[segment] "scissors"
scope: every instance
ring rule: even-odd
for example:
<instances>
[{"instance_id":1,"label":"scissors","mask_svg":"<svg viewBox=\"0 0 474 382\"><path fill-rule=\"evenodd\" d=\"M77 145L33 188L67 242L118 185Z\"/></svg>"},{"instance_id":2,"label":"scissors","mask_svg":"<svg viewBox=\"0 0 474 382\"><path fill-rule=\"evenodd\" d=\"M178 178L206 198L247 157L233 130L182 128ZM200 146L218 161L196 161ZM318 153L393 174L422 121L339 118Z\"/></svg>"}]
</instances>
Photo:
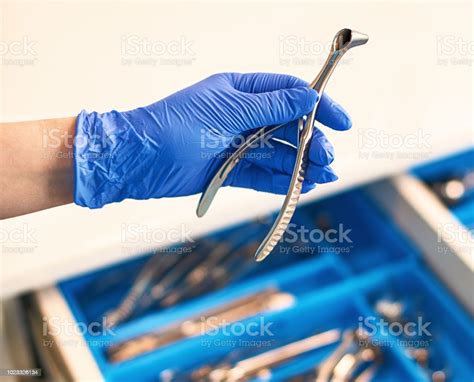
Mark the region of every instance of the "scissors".
<instances>
[{"instance_id":1,"label":"scissors","mask_svg":"<svg viewBox=\"0 0 474 382\"><path fill-rule=\"evenodd\" d=\"M271 253L282 237L289 224L294 213L301 194L307 166L309 148L314 129L315 119L321 97L320 96L313 109L309 115L298 120L298 146L296 160L289 188L282 207L272 227L257 250L255 255L256 261L262 261ZM221 166L201 196L197 209L197 216L202 217L207 211L218 190L223 184L229 174L242 158L247 150L254 146L257 142L272 134L285 124L263 127L250 136L246 140ZM331 75L343 55L351 48L365 44L368 40L368 35L348 29L342 29L334 37L328 57L320 72L308 86L313 89L321 96Z\"/></svg>"}]
</instances>

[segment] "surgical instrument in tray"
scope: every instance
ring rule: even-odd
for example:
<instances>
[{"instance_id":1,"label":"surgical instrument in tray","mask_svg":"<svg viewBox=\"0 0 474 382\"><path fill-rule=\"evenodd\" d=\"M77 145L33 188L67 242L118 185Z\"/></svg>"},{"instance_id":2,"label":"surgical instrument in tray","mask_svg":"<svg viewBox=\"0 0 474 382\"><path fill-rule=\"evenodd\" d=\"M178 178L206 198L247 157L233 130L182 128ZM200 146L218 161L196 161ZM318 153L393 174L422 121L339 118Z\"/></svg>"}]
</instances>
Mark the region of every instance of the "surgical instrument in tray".
<instances>
[{"instance_id":1,"label":"surgical instrument in tray","mask_svg":"<svg viewBox=\"0 0 474 382\"><path fill-rule=\"evenodd\" d=\"M226 283L231 281L232 276L238 276L239 270L244 271L243 263L247 265L251 264L248 258L253 254L248 254L248 249L241 250L243 246L248 247L245 242L261 237L263 233L261 229L264 223L260 220L254 220L251 227L255 227L255 230L249 230L249 227L242 227L236 230L228 236L218 241L212 246L208 247L208 253L201 256L197 264L187 269L184 260L176 265L176 269L169 270L169 275L157 281L159 282L151 288L149 294L143 296L140 304L146 307L150 307L155 304L161 307L168 307L189 298L195 297L199 295L224 286ZM234 260L238 260L236 267L231 270L225 264L235 264ZM170 283L170 276L174 281ZM198 254L203 255L202 250Z\"/></svg>"},{"instance_id":2,"label":"surgical instrument in tray","mask_svg":"<svg viewBox=\"0 0 474 382\"><path fill-rule=\"evenodd\" d=\"M258 241L263 237L265 227L269 225L267 220L261 218L252 221L252 227L256 228L250 231L248 227L238 229L229 236L218 241L207 239L203 239L194 244L190 242L184 246L193 246L193 250L185 255L174 256L160 252L155 253L145 262L125 296L115 308L107 311L105 315L105 326L114 327L138 314L154 307L168 307L182 301L219 288L238 277L252 266L251 257L258 245ZM242 238L252 239L250 246Z\"/></svg>"},{"instance_id":3,"label":"surgical instrument in tray","mask_svg":"<svg viewBox=\"0 0 474 382\"><path fill-rule=\"evenodd\" d=\"M262 291L241 297L212 309L199 313L188 319L172 324L157 331L144 334L139 336L111 346L107 350L107 354L110 361L114 363L121 362L131 359L173 343L182 339L203 335L217 326L223 326L252 317L258 314L285 309L293 305L295 300L294 296L288 293L278 291L276 288L269 288ZM212 317L212 323L209 321Z\"/></svg>"},{"instance_id":4,"label":"surgical instrument in tray","mask_svg":"<svg viewBox=\"0 0 474 382\"><path fill-rule=\"evenodd\" d=\"M427 332L423 334L423 330L410 334L403 331L401 336L402 340L406 344L411 344L406 346L406 354L417 363L419 367L423 369L429 379L447 380L449 375L449 368L442 354L440 355L438 341L433 341L435 337L435 333L430 333L431 327ZM416 305L411 307L411 315L407 318L408 308L402 302L388 298L381 298L374 303L375 311L381 316L390 324L396 324L402 327L408 323L416 322L423 318L422 313Z\"/></svg>"},{"instance_id":5,"label":"surgical instrument in tray","mask_svg":"<svg viewBox=\"0 0 474 382\"><path fill-rule=\"evenodd\" d=\"M125 297L117 307L106 313L105 318L105 325L108 327L114 327L129 318L137 307L149 288L153 286L153 280L157 279L166 278L167 272L176 265L183 262L196 261L200 258L193 253L194 256L187 255L183 260L183 256L169 255L156 253L145 263ZM208 250L210 247L209 243L205 241L201 241L193 252L198 251Z\"/></svg>"},{"instance_id":6,"label":"surgical instrument in tray","mask_svg":"<svg viewBox=\"0 0 474 382\"><path fill-rule=\"evenodd\" d=\"M317 101L312 111L306 119L300 118L298 122L298 148L296 160L289 189L279 214L271 229L256 252L255 256L257 261L262 261L270 254L283 235L294 213L302 191L302 187L305 176L309 146L313 135L316 113L318 109L319 101ZM254 147L255 143L270 135L284 125L267 126L260 129L248 138L223 164L212 179L200 199L197 210L197 214L200 218L206 213L217 191L223 184L227 176L239 162L249 148ZM351 48L365 44L368 40L368 36L364 34L348 29L343 29L335 35L332 43L330 53L323 67L315 79L309 86L318 92L321 97L326 85L334 69L344 54Z\"/></svg>"},{"instance_id":7,"label":"surgical instrument in tray","mask_svg":"<svg viewBox=\"0 0 474 382\"><path fill-rule=\"evenodd\" d=\"M191 373L191 380L202 382L240 382L257 379L267 380L272 378L272 370L283 365L297 357L307 353L341 341L341 329L332 329L327 331L280 346L260 354L232 363L221 363L216 366L206 365L199 368ZM307 382L311 381L324 382L345 382L349 381L366 382L371 380L382 359L381 349L373 342L368 334L363 329L354 329L345 331L342 341L331 354L318 365L297 375L292 376L288 380L292 382Z\"/></svg>"},{"instance_id":8,"label":"surgical instrument in tray","mask_svg":"<svg viewBox=\"0 0 474 382\"><path fill-rule=\"evenodd\" d=\"M317 382L343 382L355 379L354 373L358 371L360 379L365 379L370 378L374 371L372 367L374 362L380 362L382 358L382 353L379 347L373 343L369 335L362 329L355 329L346 331L342 342L331 355L316 368ZM366 369L360 370L362 365L366 365Z\"/></svg>"},{"instance_id":9,"label":"surgical instrument in tray","mask_svg":"<svg viewBox=\"0 0 474 382\"><path fill-rule=\"evenodd\" d=\"M192 380L201 381L230 382L244 381L256 377L262 373L270 375L270 368L275 367L307 352L312 351L335 343L340 340L341 332L337 329L332 329L288 344L248 358L239 361L233 366L224 364L213 368L205 366L193 372L191 378Z\"/></svg>"},{"instance_id":10,"label":"surgical instrument in tray","mask_svg":"<svg viewBox=\"0 0 474 382\"><path fill-rule=\"evenodd\" d=\"M171 306L190 298L195 297L210 291L220 289L232 281L236 277L238 277L255 262L250 263L250 258L259 244L251 243L246 245L241 249L239 248L235 251L229 251L229 255L211 267L209 266L203 267L199 266L190 272L182 284L177 289L170 292L170 294L160 301L160 305L164 307Z\"/></svg>"}]
</instances>

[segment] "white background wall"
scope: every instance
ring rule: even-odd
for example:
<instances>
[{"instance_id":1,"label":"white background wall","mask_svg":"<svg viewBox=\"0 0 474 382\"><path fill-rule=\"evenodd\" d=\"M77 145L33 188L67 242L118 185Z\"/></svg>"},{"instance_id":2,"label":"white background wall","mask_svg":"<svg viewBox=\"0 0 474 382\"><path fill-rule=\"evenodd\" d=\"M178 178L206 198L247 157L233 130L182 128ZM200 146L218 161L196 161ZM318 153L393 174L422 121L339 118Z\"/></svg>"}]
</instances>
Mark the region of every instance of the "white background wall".
<instances>
[{"instance_id":1,"label":"white background wall","mask_svg":"<svg viewBox=\"0 0 474 382\"><path fill-rule=\"evenodd\" d=\"M472 113L472 6L470 1L417 2L373 1L262 1L257 3L239 0L226 2L206 1L41 2L1 1L1 47L19 41L31 46L18 53L1 55L1 121L8 121L76 115L81 109L101 111L129 109L150 103L216 72L229 71L249 72L254 71L286 72L311 80L320 68L326 54L318 49L328 43L339 28L348 27L370 34L369 44L350 53L335 73L327 91L350 111L354 125L352 132L340 133L324 130L337 148L334 167L341 179L336 183L319 187L305 199L313 199L352 185L404 170L415 163L449 153L473 144ZM123 225L137 224L145 230L168 230L174 228L189 230L193 237L225 224L277 209L283 201L281 197L239 189L222 189L206 217L199 220L194 216L198 197L140 202L129 201L93 212L71 205L1 222L3 233L21 229L26 233L19 243L8 238L2 240L1 271L1 291L6 294L45 284L62 277L141 253L150 245L166 245L167 241L129 243L122 240ZM156 53L149 56L142 50L136 53L130 43L147 39L159 47L173 47L174 41L183 41L185 45L177 55ZM179 59L184 65L161 65L165 59ZM146 61L152 58L157 65L138 65L135 60ZM396 149L386 146L384 138L396 143ZM379 134L375 141L369 139L374 133Z\"/></svg>"}]
</instances>

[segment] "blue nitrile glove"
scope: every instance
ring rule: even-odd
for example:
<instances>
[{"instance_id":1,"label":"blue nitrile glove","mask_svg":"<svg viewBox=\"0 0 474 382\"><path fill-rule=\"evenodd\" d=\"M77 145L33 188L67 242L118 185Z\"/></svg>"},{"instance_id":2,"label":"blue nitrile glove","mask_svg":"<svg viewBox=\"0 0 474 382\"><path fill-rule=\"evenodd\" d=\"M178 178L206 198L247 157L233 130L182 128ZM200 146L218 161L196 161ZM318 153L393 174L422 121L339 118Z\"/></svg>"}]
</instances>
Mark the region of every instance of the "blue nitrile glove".
<instances>
[{"instance_id":1,"label":"blue nitrile glove","mask_svg":"<svg viewBox=\"0 0 474 382\"><path fill-rule=\"evenodd\" d=\"M99 208L109 203L122 201L127 198L144 199L190 195L202 192L218 168L244 137L265 125L289 123L275 134L276 140L272 139L249 151L247 157L232 171L225 184L281 194L287 193L296 156L296 120L311 111L318 97L315 91L307 87L307 83L293 76L261 73L244 74L224 73L212 76L151 105L126 112L91 113L81 112L77 119L75 146L75 181L74 200L76 204L93 208ZM310 151L310 163L303 188L303 193L313 188L316 183L325 183L338 179L329 166L334 157L332 146L320 130L316 130ZM324 95L321 100L317 117L320 122L336 130L348 130L351 125L349 117L340 106Z\"/></svg>"}]
</instances>

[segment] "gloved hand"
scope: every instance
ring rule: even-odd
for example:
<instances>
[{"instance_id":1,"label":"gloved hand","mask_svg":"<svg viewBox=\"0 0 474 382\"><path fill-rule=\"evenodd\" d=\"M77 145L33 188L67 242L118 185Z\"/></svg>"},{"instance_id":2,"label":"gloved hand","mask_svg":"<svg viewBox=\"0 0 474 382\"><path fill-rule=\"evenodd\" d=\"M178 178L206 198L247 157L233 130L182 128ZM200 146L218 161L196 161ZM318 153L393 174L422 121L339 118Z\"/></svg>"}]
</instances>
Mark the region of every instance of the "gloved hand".
<instances>
[{"instance_id":1,"label":"gloved hand","mask_svg":"<svg viewBox=\"0 0 474 382\"><path fill-rule=\"evenodd\" d=\"M262 126L288 123L273 138L257 148L252 149L231 173L224 185L248 188L282 194L287 192L296 156L297 119L311 111L318 97L315 91L307 87L307 83L297 78L286 75L258 73L248 74L225 73L212 76L151 105L126 112L88 113L83 111L78 115L74 151L75 181L74 200L76 204L98 209L108 203L121 201L126 198L143 199L189 195L202 192L220 165L246 136ZM334 160L333 148L321 131L317 128L310 147L309 162L303 193L314 188L315 184L335 181L337 177L328 165ZM316 119L335 130L348 130L352 122L342 108L328 97L323 94Z\"/></svg>"}]
</instances>

